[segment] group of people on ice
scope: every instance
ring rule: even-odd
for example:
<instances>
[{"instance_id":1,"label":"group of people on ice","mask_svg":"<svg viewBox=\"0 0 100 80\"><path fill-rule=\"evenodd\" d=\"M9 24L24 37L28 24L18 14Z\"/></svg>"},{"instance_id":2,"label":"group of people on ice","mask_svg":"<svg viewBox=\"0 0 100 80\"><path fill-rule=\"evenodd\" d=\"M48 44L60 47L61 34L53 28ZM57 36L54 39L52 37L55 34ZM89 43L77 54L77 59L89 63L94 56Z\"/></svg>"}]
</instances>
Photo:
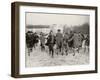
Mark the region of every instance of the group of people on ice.
<instances>
[{"instance_id":1,"label":"group of people on ice","mask_svg":"<svg viewBox=\"0 0 100 80\"><path fill-rule=\"evenodd\" d=\"M37 32L33 33L32 31L28 31L26 34L26 43L28 50L29 55L30 57L30 52L31 52L33 47L35 48L40 41L40 43L41 51L45 51L45 50L47 46L49 50L49 54L53 57L54 57L54 54L60 55L58 54L64 55L68 55L68 51L71 50L73 52L73 56L75 56L75 54L76 50L79 54L79 50L83 48L84 48L84 52L85 52L87 48L89 51L89 35L86 35L79 32L71 31L69 32L71 33L65 32L66 33L61 33L61 31L62 30L58 29L56 34L54 34L52 30L48 33L50 34L45 34L42 32L39 34L35 33Z\"/></svg>"}]
</instances>

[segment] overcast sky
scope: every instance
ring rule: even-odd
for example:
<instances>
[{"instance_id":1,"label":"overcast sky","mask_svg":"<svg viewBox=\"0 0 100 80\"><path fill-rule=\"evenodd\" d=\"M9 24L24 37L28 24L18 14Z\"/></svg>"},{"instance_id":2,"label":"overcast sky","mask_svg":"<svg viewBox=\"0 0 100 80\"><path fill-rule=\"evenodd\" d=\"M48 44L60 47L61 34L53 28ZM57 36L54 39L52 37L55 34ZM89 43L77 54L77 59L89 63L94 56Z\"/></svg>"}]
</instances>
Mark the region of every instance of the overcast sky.
<instances>
[{"instance_id":1,"label":"overcast sky","mask_svg":"<svg viewBox=\"0 0 100 80\"><path fill-rule=\"evenodd\" d=\"M37 13L26 13L26 25L49 25L56 24L60 25L63 24L67 24L69 26L78 25L86 23L89 23L89 16L87 15L75 15L65 14L67 15L59 14L51 14Z\"/></svg>"}]
</instances>

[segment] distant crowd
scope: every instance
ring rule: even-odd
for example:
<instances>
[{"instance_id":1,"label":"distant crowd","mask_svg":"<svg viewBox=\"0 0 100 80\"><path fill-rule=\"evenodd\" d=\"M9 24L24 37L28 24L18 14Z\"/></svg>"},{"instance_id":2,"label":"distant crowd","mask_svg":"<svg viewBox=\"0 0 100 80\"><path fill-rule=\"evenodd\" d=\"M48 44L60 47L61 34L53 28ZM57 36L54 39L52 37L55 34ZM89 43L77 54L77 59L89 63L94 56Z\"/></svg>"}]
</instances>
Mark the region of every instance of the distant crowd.
<instances>
[{"instance_id":1,"label":"distant crowd","mask_svg":"<svg viewBox=\"0 0 100 80\"><path fill-rule=\"evenodd\" d=\"M54 54L60 55L58 54L64 55L68 55L68 51L70 50L73 51L73 56L75 56L76 50L79 54L80 49L82 49L83 47L84 53L87 49L89 52L89 41L90 43L89 39L89 35L88 34L84 34L80 32L77 32L73 31L61 33L61 31L62 30L58 29L56 34L54 34L52 30L48 33L50 34L46 34L42 32L38 33L30 31L27 31L26 34L26 43L28 50L28 54L30 57L30 51L31 53L34 47L35 49L40 41L40 43L41 51L45 51L46 49L46 47L48 47L49 53L50 56L51 54L51 57L54 57Z\"/></svg>"}]
</instances>

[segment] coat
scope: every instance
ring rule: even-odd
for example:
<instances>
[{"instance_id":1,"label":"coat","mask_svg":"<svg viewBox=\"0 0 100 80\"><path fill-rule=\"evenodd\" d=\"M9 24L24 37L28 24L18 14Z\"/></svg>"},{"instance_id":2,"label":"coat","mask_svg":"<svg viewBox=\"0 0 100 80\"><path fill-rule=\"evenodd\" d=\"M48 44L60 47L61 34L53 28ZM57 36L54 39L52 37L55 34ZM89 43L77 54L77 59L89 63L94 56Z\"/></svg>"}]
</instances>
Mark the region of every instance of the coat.
<instances>
[{"instance_id":1,"label":"coat","mask_svg":"<svg viewBox=\"0 0 100 80\"><path fill-rule=\"evenodd\" d=\"M69 48L68 43L69 35L67 34L65 34L63 40L63 46L66 50L67 49Z\"/></svg>"},{"instance_id":2,"label":"coat","mask_svg":"<svg viewBox=\"0 0 100 80\"><path fill-rule=\"evenodd\" d=\"M33 39L34 41L34 36L33 32L27 32L26 35L26 44L28 48L32 48L34 46L34 42Z\"/></svg>"},{"instance_id":3,"label":"coat","mask_svg":"<svg viewBox=\"0 0 100 80\"><path fill-rule=\"evenodd\" d=\"M47 37L47 41L46 45L48 46L50 44L55 44L55 36L54 35L50 35Z\"/></svg>"},{"instance_id":4,"label":"coat","mask_svg":"<svg viewBox=\"0 0 100 80\"><path fill-rule=\"evenodd\" d=\"M83 46L82 45L82 41L80 36L78 36L80 35L75 33L69 41L72 41L73 39L73 47L76 48Z\"/></svg>"},{"instance_id":5,"label":"coat","mask_svg":"<svg viewBox=\"0 0 100 80\"><path fill-rule=\"evenodd\" d=\"M61 45L63 41L63 35L61 33L57 33L56 36L56 43L57 45Z\"/></svg>"},{"instance_id":6,"label":"coat","mask_svg":"<svg viewBox=\"0 0 100 80\"><path fill-rule=\"evenodd\" d=\"M40 35L40 41L42 45L45 45L45 36L44 35Z\"/></svg>"}]
</instances>

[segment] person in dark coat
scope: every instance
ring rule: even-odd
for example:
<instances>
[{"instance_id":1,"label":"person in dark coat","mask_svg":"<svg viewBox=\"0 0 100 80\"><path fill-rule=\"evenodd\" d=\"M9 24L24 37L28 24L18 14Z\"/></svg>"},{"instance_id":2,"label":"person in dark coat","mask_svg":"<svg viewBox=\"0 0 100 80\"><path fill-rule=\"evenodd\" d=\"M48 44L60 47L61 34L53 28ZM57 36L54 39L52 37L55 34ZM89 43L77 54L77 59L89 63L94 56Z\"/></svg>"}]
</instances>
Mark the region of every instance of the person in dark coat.
<instances>
[{"instance_id":1,"label":"person in dark coat","mask_svg":"<svg viewBox=\"0 0 100 80\"><path fill-rule=\"evenodd\" d=\"M82 42L81 38L77 32L74 32L74 34L71 39L67 40L70 41L74 40L73 41L73 49L72 49L74 53L73 56L75 56L75 52L76 48L79 54L79 50L82 44Z\"/></svg>"},{"instance_id":2,"label":"person in dark coat","mask_svg":"<svg viewBox=\"0 0 100 80\"><path fill-rule=\"evenodd\" d=\"M68 41L68 44L69 48L73 48L73 40L69 40L71 41ZM74 32L72 31L70 31L69 35L69 39L70 39L74 36Z\"/></svg>"},{"instance_id":3,"label":"person in dark coat","mask_svg":"<svg viewBox=\"0 0 100 80\"><path fill-rule=\"evenodd\" d=\"M54 48L55 40L55 36L54 36L52 31L51 30L47 38L47 41L46 45L48 46L49 50L49 54L53 56L51 57L54 57Z\"/></svg>"},{"instance_id":4,"label":"person in dark coat","mask_svg":"<svg viewBox=\"0 0 100 80\"><path fill-rule=\"evenodd\" d=\"M89 53L89 43L90 45L89 41L89 37L88 33L85 39L85 46L84 51L85 53L87 49Z\"/></svg>"},{"instance_id":5,"label":"person in dark coat","mask_svg":"<svg viewBox=\"0 0 100 80\"><path fill-rule=\"evenodd\" d=\"M32 49L34 45L34 44L33 40L34 38L33 39L34 35L32 31L28 31L26 34L26 45L28 49L28 54L30 57L30 52L32 52Z\"/></svg>"},{"instance_id":6,"label":"person in dark coat","mask_svg":"<svg viewBox=\"0 0 100 80\"><path fill-rule=\"evenodd\" d=\"M60 29L58 29L58 31L56 35L56 42L57 50L57 55L58 53L58 52L62 52L63 40L63 36Z\"/></svg>"},{"instance_id":7,"label":"person in dark coat","mask_svg":"<svg viewBox=\"0 0 100 80\"><path fill-rule=\"evenodd\" d=\"M85 45L88 46L89 46L89 35L87 35L85 39L86 41Z\"/></svg>"},{"instance_id":8,"label":"person in dark coat","mask_svg":"<svg viewBox=\"0 0 100 80\"><path fill-rule=\"evenodd\" d=\"M69 48L68 44L69 34L67 32L64 34L63 41L63 49L66 53L67 56L68 54L68 50Z\"/></svg>"}]
</instances>

